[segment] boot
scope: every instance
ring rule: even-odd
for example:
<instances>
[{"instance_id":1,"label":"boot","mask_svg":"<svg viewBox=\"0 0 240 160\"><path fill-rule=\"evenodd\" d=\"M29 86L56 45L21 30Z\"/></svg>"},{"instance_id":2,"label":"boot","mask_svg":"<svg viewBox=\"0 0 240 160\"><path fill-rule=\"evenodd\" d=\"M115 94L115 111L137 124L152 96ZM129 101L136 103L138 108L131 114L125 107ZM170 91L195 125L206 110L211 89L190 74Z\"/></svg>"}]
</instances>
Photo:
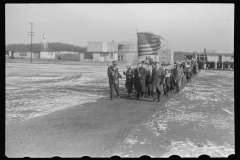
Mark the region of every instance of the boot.
<instances>
[{"instance_id":1,"label":"boot","mask_svg":"<svg viewBox=\"0 0 240 160\"><path fill-rule=\"evenodd\" d=\"M169 94L169 90L166 95L168 98Z\"/></svg>"},{"instance_id":2,"label":"boot","mask_svg":"<svg viewBox=\"0 0 240 160\"><path fill-rule=\"evenodd\" d=\"M156 102L160 102L160 94L158 94L158 101Z\"/></svg>"},{"instance_id":3,"label":"boot","mask_svg":"<svg viewBox=\"0 0 240 160\"><path fill-rule=\"evenodd\" d=\"M153 102L155 102L156 98L156 93L153 93Z\"/></svg>"},{"instance_id":4,"label":"boot","mask_svg":"<svg viewBox=\"0 0 240 160\"><path fill-rule=\"evenodd\" d=\"M137 99L140 99L140 93L137 94Z\"/></svg>"}]
</instances>

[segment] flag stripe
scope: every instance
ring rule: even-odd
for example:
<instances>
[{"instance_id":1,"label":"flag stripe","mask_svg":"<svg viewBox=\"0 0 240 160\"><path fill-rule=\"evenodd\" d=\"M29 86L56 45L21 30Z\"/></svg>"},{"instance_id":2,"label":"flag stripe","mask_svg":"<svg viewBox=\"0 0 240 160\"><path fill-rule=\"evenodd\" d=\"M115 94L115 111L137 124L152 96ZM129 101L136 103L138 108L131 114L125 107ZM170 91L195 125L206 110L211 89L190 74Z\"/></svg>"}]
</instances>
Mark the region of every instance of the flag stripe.
<instances>
[{"instance_id":1,"label":"flag stripe","mask_svg":"<svg viewBox=\"0 0 240 160\"><path fill-rule=\"evenodd\" d=\"M159 49L161 47L160 43L159 45L155 47L143 48L138 48L138 50L139 52L144 51L149 51Z\"/></svg>"},{"instance_id":2,"label":"flag stripe","mask_svg":"<svg viewBox=\"0 0 240 160\"><path fill-rule=\"evenodd\" d=\"M139 53L140 57L142 55L154 55L158 54L158 51L153 51L149 52L145 52Z\"/></svg>"},{"instance_id":3,"label":"flag stripe","mask_svg":"<svg viewBox=\"0 0 240 160\"><path fill-rule=\"evenodd\" d=\"M143 48L147 48L159 46L162 44L160 43L156 43L154 44L139 45L138 47L139 49Z\"/></svg>"},{"instance_id":4,"label":"flag stripe","mask_svg":"<svg viewBox=\"0 0 240 160\"><path fill-rule=\"evenodd\" d=\"M139 55L150 55L155 54L153 55L157 54L158 51L162 48L163 48L164 44L163 40L164 40L161 36L155 35L153 33L139 32L141 33L137 33L138 41L138 51Z\"/></svg>"}]
</instances>

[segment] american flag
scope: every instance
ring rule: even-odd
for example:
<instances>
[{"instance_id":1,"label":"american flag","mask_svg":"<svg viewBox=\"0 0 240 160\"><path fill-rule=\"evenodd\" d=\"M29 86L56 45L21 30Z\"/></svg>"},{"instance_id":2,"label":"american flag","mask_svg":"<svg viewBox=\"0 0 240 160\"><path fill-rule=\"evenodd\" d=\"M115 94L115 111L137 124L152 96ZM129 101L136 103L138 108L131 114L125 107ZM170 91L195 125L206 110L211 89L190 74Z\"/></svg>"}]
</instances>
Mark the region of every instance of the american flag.
<instances>
[{"instance_id":1,"label":"american flag","mask_svg":"<svg viewBox=\"0 0 240 160\"><path fill-rule=\"evenodd\" d=\"M164 47L164 39L160 36L152 34L154 33L143 32L139 32L137 33L138 41L138 54L141 55L156 55L158 51Z\"/></svg>"}]
</instances>

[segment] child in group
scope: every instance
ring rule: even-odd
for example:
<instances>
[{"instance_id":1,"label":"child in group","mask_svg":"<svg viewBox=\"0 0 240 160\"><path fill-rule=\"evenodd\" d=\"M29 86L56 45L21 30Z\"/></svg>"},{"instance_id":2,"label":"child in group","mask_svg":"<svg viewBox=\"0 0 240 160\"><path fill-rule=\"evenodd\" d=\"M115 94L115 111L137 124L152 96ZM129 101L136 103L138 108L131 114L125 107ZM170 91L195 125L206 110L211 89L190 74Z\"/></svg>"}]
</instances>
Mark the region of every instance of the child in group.
<instances>
[{"instance_id":1,"label":"child in group","mask_svg":"<svg viewBox=\"0 0 240 160\"><path fill-rule=\"evenodd\" d=\"M187 82L188 84L191 80L192 74L192 69L190 68L188 68L186 75Z\"/></svg>"},{"instance_id":2,"label":"child in group","mask_svg":"<svg viewBox=\"0 0 240 160\"><path fill-rule=\"evenodd\" d=\"M166 74L165 72L165 77L166 93L167 98L169 95L170 92L172 96L173 92L174 88L175 90L175 80L176 82L172 69L171 64L168 64L166 70L165 69Z\"/></svg>"}]
</instances>

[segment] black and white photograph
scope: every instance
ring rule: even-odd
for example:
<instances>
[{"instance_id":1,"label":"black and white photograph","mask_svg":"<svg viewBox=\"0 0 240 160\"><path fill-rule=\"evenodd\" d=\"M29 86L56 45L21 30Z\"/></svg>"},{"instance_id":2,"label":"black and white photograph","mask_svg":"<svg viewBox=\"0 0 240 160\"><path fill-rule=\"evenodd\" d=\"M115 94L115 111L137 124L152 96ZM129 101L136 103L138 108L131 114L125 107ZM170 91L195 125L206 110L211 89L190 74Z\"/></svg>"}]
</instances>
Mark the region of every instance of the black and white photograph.
<instances>
[{"instance_id":1,"label":"black and white photograph","mask_svg":"<svg viewBox=\"0 0 240 160\"><path fill-rule=\"evenodd\" d=\"M9 158L50 158L55 157L70 158L93 157L103 158L120 157L138 158L143 157L159 158L180 157L208 157L215 158L235 155L234 68L234 35L235 3L230 3L5 3L5 155Z\"/></svg>"}]
</instances>

